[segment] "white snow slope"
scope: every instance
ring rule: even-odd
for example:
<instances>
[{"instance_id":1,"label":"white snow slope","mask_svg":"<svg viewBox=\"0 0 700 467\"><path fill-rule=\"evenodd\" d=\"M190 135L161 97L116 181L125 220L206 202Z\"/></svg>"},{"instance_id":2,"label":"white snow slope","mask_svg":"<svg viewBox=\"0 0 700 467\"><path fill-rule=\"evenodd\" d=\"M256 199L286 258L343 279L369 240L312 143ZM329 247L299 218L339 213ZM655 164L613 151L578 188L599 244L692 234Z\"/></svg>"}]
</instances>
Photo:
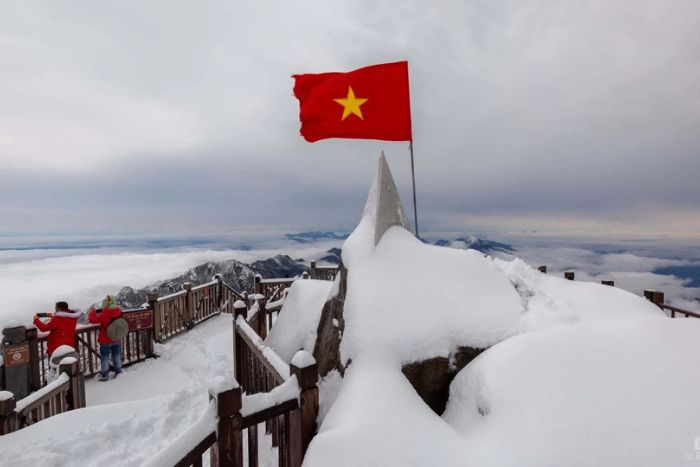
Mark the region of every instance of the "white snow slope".
<instances>
[{"instance_id":1,"label":"white snow slope","mask_svg":"<svg viewBox=\"0 0 700 467\"><path fill-rule=\"evenodd\" d=\"M693 437L700 434L699 413L689 395L700 393L700 377L695 374L692 356L700 353L700 322L670 321L659 309L642 298L612 287L571 281L538 273L519 260L507 262L487 258L475 251L462 251L425 245L399 226L391 228L374 247L372 218L366 215L343 247L343 262L349 267L348 290L344 312L345 330L341 346L342 360L352 360L341 383L333 385L337 395L331 407L321 407L327 414L304 462L306 467L345 466L424 466L615 465L656 466L684 465L683 447L692 451ZM493 347L467 366L453 383L448 412L443 419L428 409L400 371L403 363L447 355L458 346ZM666 380L658 384L655 374Z\"/></svg>"}]
</instances>

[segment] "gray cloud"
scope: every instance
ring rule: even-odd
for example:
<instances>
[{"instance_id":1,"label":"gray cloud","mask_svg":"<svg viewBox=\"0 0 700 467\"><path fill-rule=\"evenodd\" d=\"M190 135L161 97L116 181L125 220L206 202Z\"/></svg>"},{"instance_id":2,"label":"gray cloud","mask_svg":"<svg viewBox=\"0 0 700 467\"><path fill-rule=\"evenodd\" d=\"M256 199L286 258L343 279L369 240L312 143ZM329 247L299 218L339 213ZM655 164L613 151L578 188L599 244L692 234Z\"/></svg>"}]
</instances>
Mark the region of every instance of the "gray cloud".
<instances>
[{"instance_id":1,"label":"gray cloud","mask_svg":"<svg viewBox=\"0 0 700 467\"><path fill-rule=\"evenodd\" d=\"M434 228L538 228L578 232L634 231L640 234L694 235L700 228L700 191L696 189L700 163L700 60L700 4L692 0L599 2L570 0L561 2L312 2L219 2L130 4L122 2L9 3L0 7L0 53L3 63L0 91L0 232L98 231L104 222L123 232L207 231L244 225L350 229L357 221L379 150L386 149L405 202L410 199L408 152L406 143L325 141L309 145L298 136L298 106L291 94L291 73L351 69L371 63L407 58L410 62L420 210L425 225Z\"/></svg>"}]
</instances>

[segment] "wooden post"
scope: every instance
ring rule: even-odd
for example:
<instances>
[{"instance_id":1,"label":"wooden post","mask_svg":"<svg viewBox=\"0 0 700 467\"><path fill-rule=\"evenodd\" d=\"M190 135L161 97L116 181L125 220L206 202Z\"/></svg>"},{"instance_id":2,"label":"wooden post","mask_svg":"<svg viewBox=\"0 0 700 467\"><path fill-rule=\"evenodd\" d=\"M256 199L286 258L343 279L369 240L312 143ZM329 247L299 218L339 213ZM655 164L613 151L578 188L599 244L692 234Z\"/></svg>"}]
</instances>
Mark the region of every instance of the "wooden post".
<instances>
[{"instance_id":1,"label":"wooden post","mask_svg":"<svg viewBox=\"0 0 700 467\"><path fill-rule=\"evenodd\" d=\"M309 279L310 277L309 273L308 271L304 271L302 274L302 279Z\"/></svg>"},{"instance_id":2,"label":"wooden post","mask_svg":"<svg viewBox=\"0 0 700 467\"><path fill-rule=\"evenodd\" d=\"M542 265L538 267L538 270L542 273L547 273L547 267L546 265Z\"/></svg>"},{"instance_id":3,"label":"wooden post","mask_svg":"<svg viewBox=\"0 0 700 467\"><path fill-rule=\"evenodd\" d=\"M215 394L210 394L210 399L216 399L217 414L218 418L217 431L217 441L214 446L210 449L210 464L213 466L226 467L243 467L243 447L240 410L242 406L241 386L237 386L231 389Z\"/></svg>"},{"instance_id":4,"label":"wooden post","mask_svg":"<svg viewBox=\"0 0 700 467\"><path fill-rule=\"evenodd\" d=\"M78 409L84 407L83 401L84 383L82 384L78 361L73 357L69 357L70 361L66 363L59 363L59 374L65 372L69 377L68 403L71 410Z\"/></svg>"},{"instance_id":5,"label":"wooden post","mask_svg":"<svg viewBox=\"0 0 700 467\"><path fill-rule=\"evenodd\" d=\"M28 381L29 381L29 388L30 392L38 390L42 387L40 361L42 357L39 352L38 331L34 326L26 329L25 337L29 346L29 353L30 357Z\"/></svg>"},{"instance_id":6,"label":"wooden post","mask_svg":"<svg viewBox=\"0 0 700 467\"><path fill-rule=\"evenodd\" d=\"M318 279L317 274L317 263L315 260L310 262L310 275L311 279Z\"/></svg>"},{"instance_id":7,"label":"wooden post","mask_svg":"<svg viewBox=\"0 0 700 467\"><path fill-rule=\"evenodd\" d=\"M601 283L602 285L613 286L614 288L615 284L613 280L602 280Z\"/></svg>"},{"instance_id":8,"label":"wooden post","mask_svg":"<svg viewBox=\"0 0 700 467\"><path fill-rule=\"evenodd\" d=\"M645 298L661 308L663 308L664 300L664 293L659 291L646 289L648 290L644 290L644 294Z\"/></svg>"},{"instance_id":9,"label":"wooden post","mask_svg":"<svg viewBox=\"0 0 700 467\"><path fill-rule=\"evenodd\" d=\"M261 280L262 282L262 276L258 274L256 274L254 278L254 294L258 294L262 293L262 285Z\"/></svg>"},{"instance_id":10,"label":"wooden post","mask_svg":"<svg viewBox=\"0 0 700 467\"><path fill-rule=\"evenodd\" d=\"M2 329L2 344L0 348L2 350L4 359L4 377L5 389L13 393L16 398L25 398L32 390L30 386L36 384L35 377L32 370L33 366L31 361L32 353L27 338L28 330L22 325L10 327ZM35 364L38 369L38 350L35 356L36 362ZM33 330L36 337L36 329Z\"/></svg>"},{"instance_id":11,"label":"wooden post","mask_svg":"<svg viewBox=\"0 0 700 467\"><path fill-rule=\"evenodd\" d=\"M243 348L242 350L243 343L237 332L237 328L236 321L239 316L243 316L244 320L248 310L242 302L237 301L234 305L233 326L233 351L234 371L235 379L240 382L242 381L243 355Z\"/></svg>"},{"instance_id":12,"label":"wooden post","mask_svg":"<svg viewBox=\"0 0 700 467\"><path fill-rule=\"evenodd\" d=\"M565 279L573 281L575 280L575 273L573 272L566 272L564 273Z\"/></svg>"},{"instance_id":13,"label":"wooden post","mask_svg":"<svg viewBox=\"0 0 700 467\"><path fill-rule=\"evenodd\" d=\"M192 296L191 292L192 286L191 282L187 282L182 285L182 289L186 291L186 297L185 302L186 310L185 315L187 318L186 328L191 329L194 327L194 307L192 303Z\"/></svg>"},{"instance_id":14,"label":"wooden post","mask_svg":"<svg viewBox=\"0 0 700 467\"><path fill-rule=\"evenodd\" d=\"M16 413L15 415L16 399L10 392L4 391L0 391L0 435L4 435L15 431L16 427Z\"/></svg>"},{"instance_id":15,"label":"wooden post","mask_svg":"<svg viewBox=\"0 0 700 467\"><path fill-rule=\"evenodd\" d=\"M296 375L300 390L301 432L301 455L302 459L306 452L311 441L316 434L317 426L316 422L319 410L318 367L312 356L309 361L305 366L299 367L292 363L290 365L290 371L292 375Z\"/></svg>"},{"instance_id":16,"label":"wooden post","mask_svg":"<svg viewBox=\"0 0 700 467\"><path fill-rule=\"evenodd\" d=\"M218 273L214 275L214 280L218 281L217 294L217 307L221 313L221 307L223 303L223 280L221 274L218 274Z\"/></svg>"},{"instance_id":17,"label":"wooden post","mask_svg":"<svg viewBox=\"0 0 700 467\"><path fill-rule=\"evenodd\" d=\"M147 300L150 311L151 309L153 326L148 332L147 342L146 347L146 357L148 358L154 356L154 347L153 343L157 338L157 333L160 329L160 321L159 319L160 315L157 311L158 292L153 291L147 294Z\"/></svg>"},{"instance_id":18,"label":"wooden post","mask_svg":"<svg viewBox=\"0 0 700 467\"><path fill-rule=\"evenodd\" d=\"M258 312L258 334L263 340L267 335L267 311L266 307L267 299L265 298L261 298L257 300L259 305Z\"/></svg>"}]
</instances>

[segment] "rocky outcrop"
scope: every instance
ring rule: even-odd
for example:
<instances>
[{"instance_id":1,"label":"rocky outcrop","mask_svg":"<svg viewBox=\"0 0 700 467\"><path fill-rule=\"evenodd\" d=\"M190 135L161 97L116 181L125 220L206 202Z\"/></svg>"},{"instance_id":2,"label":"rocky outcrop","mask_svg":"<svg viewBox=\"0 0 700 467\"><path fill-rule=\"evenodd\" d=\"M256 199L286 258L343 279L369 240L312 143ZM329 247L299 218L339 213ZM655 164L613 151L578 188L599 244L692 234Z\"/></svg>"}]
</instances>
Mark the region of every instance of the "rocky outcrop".
<instances>
[{"instance_id":1,"label":"rocky outcrop","mask_svg":"<svg viewBox=\"0 0 700 467\"><path fill-rule=\"evenodd\" d=\"M461 347L448 358L438 357L419 362L411 363L403 366L402 371L419 395L435 413L440 414L444 413L449 396L449 387L456 374L484 350L470 347Z\"/></svg>"},{"instance_id":2,"label":"rocky outcrop","mask_svg":"<svg viewBox=\"0 0 700 467\"><path fill-rule=\"evenodd\" d=\"M341 361L340 354L340 345L345 327L345 322L343 317L344 305L347 289L347 270L344 266L341 259L339 267L339 273L336 279L335 294L331 299L326 302L323 308L317 331L317 338L314 349L313 355L316 360L320 376L323 377L336 368L343 375L345 368Z\"/></svg>"}]
</instances>

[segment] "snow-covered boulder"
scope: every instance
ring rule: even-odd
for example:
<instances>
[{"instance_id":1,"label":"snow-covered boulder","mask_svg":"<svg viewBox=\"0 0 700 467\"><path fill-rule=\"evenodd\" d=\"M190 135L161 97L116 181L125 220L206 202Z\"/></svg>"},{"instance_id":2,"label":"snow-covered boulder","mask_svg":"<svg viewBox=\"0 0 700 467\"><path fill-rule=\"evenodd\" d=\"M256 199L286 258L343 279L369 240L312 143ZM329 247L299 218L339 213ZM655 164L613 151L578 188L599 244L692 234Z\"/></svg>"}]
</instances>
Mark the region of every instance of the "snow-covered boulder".
<instances>
[{"instance_id":1,"label":"snow-covered boulder","mask_svg":"<svg viewBox=\"0 0 700 467\"><path fill-rule=\"evenodd\" d=\"M461 371L452 383L448 407L443 417L463 438L464 465L495 466L627 466L634 467L683 465L687 455L695 456L694 441L700 433L700 407L697 402L700 385L700 372L695 370L700 349L700 320L677 320L660 318L651 320L630 320L626 322L590 322L569 326L561 326L513 337L488 349Z\"/></svg>"}]
</instances>

